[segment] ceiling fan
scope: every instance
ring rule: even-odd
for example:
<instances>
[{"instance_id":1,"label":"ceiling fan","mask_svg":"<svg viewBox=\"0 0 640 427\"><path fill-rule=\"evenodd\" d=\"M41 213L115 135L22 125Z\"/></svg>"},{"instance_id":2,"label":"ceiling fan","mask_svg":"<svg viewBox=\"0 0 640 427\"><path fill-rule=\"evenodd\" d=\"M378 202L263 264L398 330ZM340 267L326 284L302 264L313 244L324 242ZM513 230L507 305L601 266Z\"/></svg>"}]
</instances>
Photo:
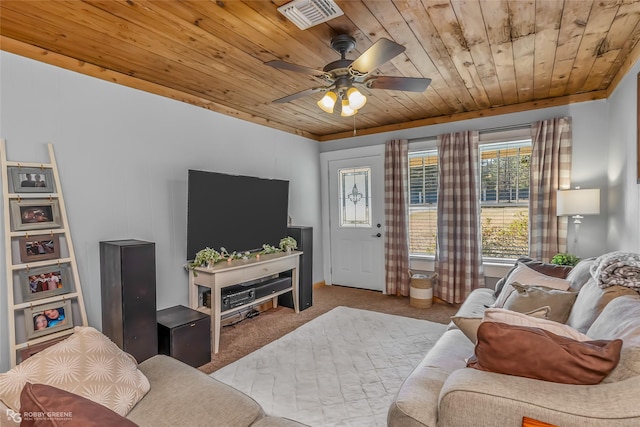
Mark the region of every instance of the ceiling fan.
<instances>
[{"instance_id":1,"label":"ceiling fan","mask_svg":"<svg viewBox=\"0 0 640 427\"><path fill-rule=\"evenodd\" d=\"M369 89L381 89L416 92L424 92L432 81L428 78L397 77L387 76L375 76L369 74L383 64L405 51L405 47L385 38L378 39L374 44L355 60L346 59L346 54L355 48L356 42L352 36L343 34L332 38L331 47L341 55L341 59L329 63L321 70L311 68L279 60L265 62L265 64L278 69L304 73L317 77L325 81L327 85L308 89L273 101L275 103L285 103L318 92L326 92L324 97L318 102L318 106L325 112L332 113L339 98L340 100L341 116L353 116L366 102L366 98L355 86L361 85Z\"/></svg>"}]
</instances>

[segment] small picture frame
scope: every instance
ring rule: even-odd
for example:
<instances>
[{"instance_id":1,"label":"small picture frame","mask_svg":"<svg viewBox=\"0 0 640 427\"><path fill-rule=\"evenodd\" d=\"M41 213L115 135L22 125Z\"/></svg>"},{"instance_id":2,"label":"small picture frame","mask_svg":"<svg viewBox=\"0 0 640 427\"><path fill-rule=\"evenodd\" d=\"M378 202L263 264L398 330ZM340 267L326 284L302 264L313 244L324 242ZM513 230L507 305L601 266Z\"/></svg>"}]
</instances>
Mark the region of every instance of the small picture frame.
<instances>
[{"instance_id":1,"label":"small picture frame","mask_svg":"<svg viewBox=\"0 0 640 427\"><path fill-rule=\"evenodd\" d=\"M72 276L70 273L70 266L67 262L66 264L54 265L27 269L19 271L19 279L21 287L23 301L32 301L68 293L72 291Z\"/></svg>"},{"instance_id":2,"label":"small picture frame","mask_svg":"<svg viewBox=\"0 0 640 427\"><path fill-rule=\"evenodd\" d=\"M60 249L59 236L52 234L43 234L39 235L30 235L18 238L21 262L26 263L60 258Z\"/></svg>"},{"instance_id":3,"label":"small picture frame","mask_svg":"<svg viewBox=\"0 0 640 427\"><path fill-rule=\"evenodd\" d=\"M27 339L32 339L74 327L72 315L71 300L64 300L30 307L24 309L26 332Z\"/></svg>"},{"instance_id":4,"label":"small picture frame","mask_svg":"<svg viewBox=\"0 0 640 427\"><path fill-rule=\"evenodd\" d=\"M22 231L42 229L54 229L62 226L59 204L57 199L12 199L10 202L10 209L13 231Z\"/></svg>"},{"instance_id":5,"label":"small picture frame","mask_svg":"<svg viewBox=\"0 0 640 427\"><path fill-rule=\"evenodd\" d=\"M55 193L53 174L53 170L50 168L24 167L8 167L10 173L13 193Z\"/></svg>"}]
</instances>

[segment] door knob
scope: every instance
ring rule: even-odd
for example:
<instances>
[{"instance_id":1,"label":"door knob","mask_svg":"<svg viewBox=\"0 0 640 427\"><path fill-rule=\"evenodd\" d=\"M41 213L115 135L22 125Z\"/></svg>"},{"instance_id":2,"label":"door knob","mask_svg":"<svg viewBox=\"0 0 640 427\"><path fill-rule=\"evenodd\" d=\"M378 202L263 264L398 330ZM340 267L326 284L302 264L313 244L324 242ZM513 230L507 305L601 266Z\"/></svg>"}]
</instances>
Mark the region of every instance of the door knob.
<instances>
[{"instance_id":1,"label":"door knob","mask_svg":"<svg viewBox=\"0 0 640 427\"><path fill-rule=\"evenodd\" d=\"M381 237L381 233L377 233L377 234L372 235L372 237L379 237L377 238Z\"/></svg>"}]
</instances>

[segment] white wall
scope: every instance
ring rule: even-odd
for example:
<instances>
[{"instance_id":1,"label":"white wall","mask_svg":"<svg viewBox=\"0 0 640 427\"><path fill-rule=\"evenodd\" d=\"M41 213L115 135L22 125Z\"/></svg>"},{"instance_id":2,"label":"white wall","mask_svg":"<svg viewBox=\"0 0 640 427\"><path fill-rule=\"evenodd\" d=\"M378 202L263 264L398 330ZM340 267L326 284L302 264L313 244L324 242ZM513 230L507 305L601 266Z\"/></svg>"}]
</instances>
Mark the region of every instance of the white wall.
<instances>
[{"instance_id":1,"label":"white wall","mask_svg":"<svg viewBox=\"0 0 640 427\"><path fill-rule=\"evenodd\" d=\"M289 210L294 224L314 227L314 282L322 280L322 263L318 147L315 141L211 112L204 109L82 75L1 51L0 56L0 136L6 140L8 159L12 161L49 162L46 143L53 142L90 325L101 329L99 241L134 238L156 242L157 309L187 303L187 274L183 268L186 256L187 170L196 169L290 180ZM7 370L9 363L6 288L4 284L0 289L0 371ZM1 278L5 281L4 244L0 249ZM256 206L255 216L259 220L260 207Z\"/></svg>"},{"instance_id":2,"label":"white wall","mask_svg":"<svg viewBox=\"0 0 640 427\"><path fill-rule=\"evenodd\" d=\"M608 137L608 105L605 100L601 100L497 116L403 130L395 132L351 138L323 143L320 145L322 174L327 167L328 153L332 159L340 158L340 153L344 153L342 158L354 157L359 150L367 154L373 145L379 145L390 139L404 138L409 139L431 137L443 133L466 130L486 130L531 123L540 120L563 116L571 116L573 133L572 176L572 186L601 189L601 215L585 217L582 223L577 247L573 247L574 227L570 223L568 239L569 251L582 257L596 256L606 252L607 208L606 204L608 188L608 148L605 142ZM412 268L419 270L432 270L432 264L412 262ZM324 239L325 263L329 262L325 254L330 250L328 241ZM494 274L502 274L501 269ZM327 232L325 228L325 239Z\"/></svg>"},{"instance_id":3,"label":"white wall","mask_svg":"<svg viewBox=\"0 0 640 427\"><path fill-rule=\"evenodd\" d=\"M606 202L609 210L609 220L607 226L607 247L611 250L622 250L636 252L640 252L640 183L638 182L637 159L639 154L637 150L637 75L640 70L640 61L632 67L609 98L609 122L608 137L603 140L603 145L607 145L609 149L609 168L608 172L609 190L609 196Z\"/></svg>"}]
</instances>

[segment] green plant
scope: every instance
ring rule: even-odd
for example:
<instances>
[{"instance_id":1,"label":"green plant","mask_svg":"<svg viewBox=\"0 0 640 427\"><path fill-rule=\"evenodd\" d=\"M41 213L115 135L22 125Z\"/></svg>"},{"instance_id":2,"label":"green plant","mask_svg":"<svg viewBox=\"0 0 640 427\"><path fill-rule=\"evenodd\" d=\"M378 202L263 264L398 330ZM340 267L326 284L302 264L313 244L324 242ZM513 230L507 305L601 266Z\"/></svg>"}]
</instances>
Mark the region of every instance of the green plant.
<instances>
[{"instance_id":1,"label":"green plant","mask_svg":"<svg viewBox=\"0 0 640 427\"><path fill-rule=\"evenodd\" d=\"M291 250L297 249L297 242L293 237L289 236L280 240L279 246L282 251Z\"/></svg>"},{"instance_id":2,"label":"green plant","mask_svg":"<svg viewBox=\"0 0 640 427\"><path fill-rule=\"evenodd\" d=\"M571 254L565 253L558 253L550 261L552 264L561 265L575 266L580 260L581 259Z\"/></svg>"},{"instance_id":3,"label":"green plant","mask_svg":"<svg viewBox=\"0 0 640 427\"><path fill-rule=\"evenodd\" d=\"M285 251L288 249L297 249L297 241L292 237L289 236L280 240L279 247L272 246L267 244L263 244L263 250L255 253L245 252L235 252L230 253L222 246L219 251L208 247L197 252L193 261L187 263L184 267L188 270L193 270L198 267L207 267L224 260L247 259L254 257L258 255L276 253Z\"/></svg>"},{"instance_id":4,"label":"green plant","mask_svg":"<svg viewBox=\"0 0 640 427\"><path fill-rule=\"evenodd\" d=\"M191 268L206 266L214 263L223 259L224 258L223 254L212 248L207 247L201 250L196 253L194 260L187 265Z\"/></svg>"},{"instance_id":5,"label":"green plant","mask_svg":"<svg viewBox=\"0 0 640 427\"><path fill-rule=\"evenodd\" d=\"M266 244L263 244L263 249L262 253L265 254L267 254L281 252L281 249L277 247Z\"/></svg>"}]
</instances>

